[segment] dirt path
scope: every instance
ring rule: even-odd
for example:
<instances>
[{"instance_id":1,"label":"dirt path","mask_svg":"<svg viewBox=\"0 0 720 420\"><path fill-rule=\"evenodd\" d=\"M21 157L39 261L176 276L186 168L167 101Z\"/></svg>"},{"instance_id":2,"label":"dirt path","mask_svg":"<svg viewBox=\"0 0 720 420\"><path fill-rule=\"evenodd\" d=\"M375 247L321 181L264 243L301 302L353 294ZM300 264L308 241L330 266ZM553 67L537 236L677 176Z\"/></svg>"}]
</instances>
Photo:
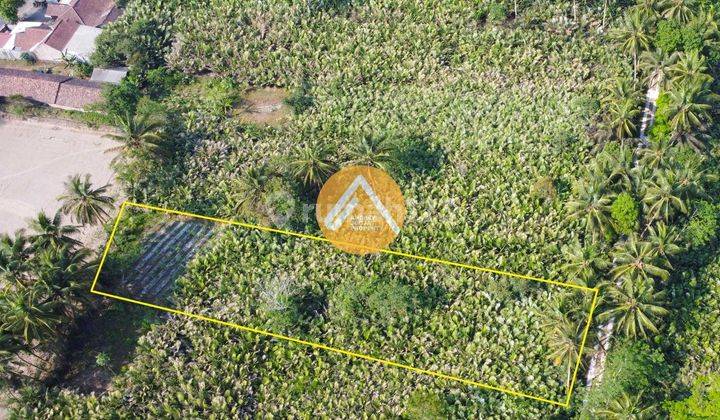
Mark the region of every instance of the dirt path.
<instances>
[{"instance_id":1,"label":"dirt path","mask_svg":"<svg viewBox=\"0 0 720 420\"><path fill-rule=\"evenodd\" d=\"M57 197L64 192L64 183L70 175L90 173L94 185L99 186L108 183L114 183L114 172L109 168L113 155L103 152L116 143L104 137L105 132L96 131L70 123L30 119L24 120L2 118L0 122L0 200L0 233L11 233L26 226L28 218L33 218L41 209L52 216L59 207Z\"/></svg>"},{"instance_id":2,"label":"dirt path","mask_svg":"<svg viewBox=\"0 0 720 420\"><path fill-rule=\"evenodd\" d=\"M598 333L598 343L594 348L594 352L589 365L586 380L586 386L589 388L595 383L602 381L607 355L610 349L612 336L614 331L615 319L612 318L604 324L600 326ZM646 97L640 130L640 143L638 148L647 147L647 132L651 128L655 118L656 104L660 91L658 82L649 87Z\"/></svg>"}]
</instances>

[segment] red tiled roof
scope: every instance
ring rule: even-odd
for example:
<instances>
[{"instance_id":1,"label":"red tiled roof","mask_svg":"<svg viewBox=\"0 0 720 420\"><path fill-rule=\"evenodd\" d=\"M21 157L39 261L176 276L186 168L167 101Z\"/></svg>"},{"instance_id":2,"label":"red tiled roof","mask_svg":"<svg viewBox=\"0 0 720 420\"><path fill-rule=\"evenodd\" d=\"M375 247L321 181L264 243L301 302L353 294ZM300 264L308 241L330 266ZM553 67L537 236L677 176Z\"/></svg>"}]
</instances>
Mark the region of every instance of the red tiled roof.
<instances>
[{"instance_id":1,"label":"red tiled roof","mask_svg":"<svg viewBox=\"0 0 720 420\"><path fill-rule=\"evenodd\" d=\"M26 28L24 32L18 33L16 34L15 43L15 47L23 51L27 51L40 42L52 31L49 27L42 26L36 27Z\"/></svg>"},{"instance_id":2,"label":"red tiled roof","mask_svg":"<svg viewBox=\"0 0 720 420\"><path fill-rule=\"evenodd\" d=\"M75 32L80 27L78 23L70 21L62 21L56 25L49 37L45 40L45 44L59 51L63 51Z\"/></svg>"},{"instance_id":3,"label":"red tiled roof","mask_svg":"<svg viewBox=\"0 0 720 420\"><path fill-rule=\"evenodd\" d=\"M62 82L66 81L70 78L66 76L47 74L12 69L0 68L0 96L5 96L20 95L31 98L38 101L50 104L54 104L56 100L59 89Z\"/></svg>"},{"instance_id":4,"label":"red tiled roof","mask_svg":"<svg viewBox=\"0 0 720 420\"><path fill-rule=\"evenodd\" d=\"M54 3L48 3L46 8L45 15L55 18L61 16L65 13L72 9L72 7L66 4Z\"/></svg>"},{"instance_id":5,"label":"red tiled roof","mask_svg":"<svg viewBox=\"0 0 720 420\"><path fill-rule=\"evenodd\" d=\"M55 105L77 109L81 109L91 104L101 101L102 97L102 91L101 84L85 80L71 79L61 84L55 103Z\"/></svg>"},{"instance_id":6,"label":"red tiled roof","mask_svg":"<svg viewBox=\"0 0 720 420\"><path fill-rule=\"evenodd\" d=\"M10 39L11 35L11 33L9 32L0 32L0 47L4 46L5 43Z\"/></svg>"},{"instance_id":7,"label":"red tiled roof","mask_svg":"<svg viewBox=\"0 0 720 420\"><path fill-rule=\"evenodd\" d=\"M76 0L72 5L75 11L82 21L83 24L96 27L106 23L106 18L116 9L114 0Z\"/></svg>"}]
</instances>

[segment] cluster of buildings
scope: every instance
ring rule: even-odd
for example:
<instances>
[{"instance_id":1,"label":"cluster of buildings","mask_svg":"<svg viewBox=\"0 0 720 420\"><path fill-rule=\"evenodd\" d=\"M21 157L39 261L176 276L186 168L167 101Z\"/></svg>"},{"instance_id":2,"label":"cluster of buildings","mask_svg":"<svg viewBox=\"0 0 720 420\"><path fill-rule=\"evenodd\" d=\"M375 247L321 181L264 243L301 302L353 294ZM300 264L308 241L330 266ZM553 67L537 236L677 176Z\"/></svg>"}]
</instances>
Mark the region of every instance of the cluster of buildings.
<instances>
[{"instance_id":1,"label":"cluster of buildings","mask_svg":"<svg viewBox=\"0 0 720 420\"><path fill-rule=\"evenodd\" d=\"M19 59L28 54L36 60L47 61L61 61L64 54L87 62L95 47L95 41L102 31L104 26L118 18L121 12L113 0L47 0L47 2L37 2L37 7L30 8L23 19L16 24L0 24L0 59Z\"/></svg>"},{"instance_id":2,"label":"cluster of buildings","mask_svg":"<svg viewBox=\"0 0 720 420\"><path fill-rule=\"evenodd\" d=\"M0 59L11 60L30 59L47 62L60 62L66 57L88 62L95 49L96 39L102 32L104 26L118 18L121 12L113 0L50 0L44 1L28 0L21 10L22 18L15 24L8 24L0 21ZM102 83L119 83L126 73L128 69L94 69L90 80L81 80L67 76L6 68L2 68L0 63L0 96L20 95L56 107L68 109L82 109L101 100Z\"/></svg>"}]
</instances>

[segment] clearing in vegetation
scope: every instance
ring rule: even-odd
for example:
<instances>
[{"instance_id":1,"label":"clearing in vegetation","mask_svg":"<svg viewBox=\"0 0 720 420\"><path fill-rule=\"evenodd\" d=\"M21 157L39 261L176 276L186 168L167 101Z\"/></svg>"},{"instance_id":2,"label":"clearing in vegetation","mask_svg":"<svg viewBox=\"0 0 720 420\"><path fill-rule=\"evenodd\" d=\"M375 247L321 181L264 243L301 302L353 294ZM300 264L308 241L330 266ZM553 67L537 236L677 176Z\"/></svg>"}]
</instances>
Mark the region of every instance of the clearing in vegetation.
<instances>
[{"instance_id":1,"label":"clearing in vegetation","mask_svg":"<svg viewBox=\"0 0 720 420\"><path fill-rule=\"evenodd\" d=\"M576 327L583 333L577 354L582 354L597 296L596 289L387 250L369 258L340 252L329 246L324 238L126 202L122 206L92 287L93 293L243 330L467 384L562 406L569 404L579 364L568 365L567 376L559 375L546 387L537 387L533 375L546 370L550 352L542 342L542 326L537 322L538 314L551 312L553 299L568 293L582 294L578 311L588 311L583 324ZM150 213L155 226L139 256L122 282L106 285L102 279L103 264L116 239L123 243L121 226L137 213ZM519 302L512 296L495 300L487 284L502 282L503 277L516 281L531 281L543 284L542 298ZM246 267L230 267L222 278L199 282L195 276L218 263L215 255L222 250L238 253ZM175 281L188 266L188 274L177 283L185 296L195 296L194 304L176 305L167 295ZM520 378L505 371L504 366L519 363L526 360L541 361L537 365L529 364ZM232 300L222 292L231 283L243 292ZM311 249L319 264L307 265L301 249ZM227 225L215 243L207 241L220 229L209 222ZM484 344L494 341L507 344L489 352ZM528 319L512 318L516 312L527 312ZM198 252L207 242L212 252ZM522 345L532 336L536 345ZM503 329L505 321L512 322L512 329ZM390 334L401 331L399 341ZM284 253L277 244L286 245ZM380 340L369 339L373 335L379 336Z\"/></svg>"}]
</instances>

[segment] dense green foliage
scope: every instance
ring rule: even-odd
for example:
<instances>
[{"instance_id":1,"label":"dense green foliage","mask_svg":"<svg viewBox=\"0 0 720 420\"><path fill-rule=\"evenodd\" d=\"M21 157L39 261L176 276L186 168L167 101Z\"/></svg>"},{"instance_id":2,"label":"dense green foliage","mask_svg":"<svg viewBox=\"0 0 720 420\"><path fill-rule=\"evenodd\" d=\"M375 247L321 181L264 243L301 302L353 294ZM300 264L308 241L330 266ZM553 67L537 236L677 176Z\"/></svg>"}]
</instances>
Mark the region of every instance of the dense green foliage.
<instances>
[{"instance_id":1,"label":"dense green foliage","mask_svg":"<svg viewBox=\"0 0 720 420\"><path fill-rule=\"evenodd\" d=\"M625 11L602 3L523 2L508 21L509 3L401 0L369 3L210 1L131 1L124 17L105 32L94 60L99 63L130 64L133 76L107 94L109 111L120 118L124 148L121 179L130 198L162 206L273 225L318 235L311 206L321 183L338 167L359 162L385 168L398 180L408 203L408 216L394 249L602 288L601 298L586 350L595 346L595 326L613 322L612 348L602 383L579 393L569 410L176 317L154 327L141 339L135 356L106 395L85 397L51 388L44 398L25 399L24 415L206 417L214 416L343 417L371 413L380 416L521 417L663 415L672 409L653 402L684 399L688 383L718 367L718 355L704 350L720 336L716 330L718 300L717 261L712 262L716 201L717 145L710 69L718 39L715 15L684 2L644 3ZM308 242L239 229L226 229L178 282L173 298L177 306L230 321L452 373L558 400L563 399L579 358L582 376L592 351L579 352L589 301L579 293L563 293L534 283L450 270L382 256L353 257ZM294 115L282 126L252 126L236 117L244 93L257 86L286 86ZM642 99L648 85L661 86L656 122L647 141L640 139ZM138 239L156 220L136 213L119 237L135 256ZM127 257L102 279L113 284ZM620 17L606 38L601 32L614 14ZM689 33L702 25L709 27L700 38Z\"/></svg>"},{"instance_id":2,"label":"dense green foliage","mask_svg":"<svg viewBox=\"0 0 720 420\"><path fill-rule=\"evenodd\" d=\"M10 23L15 23L17 20L18 9L24 4L24 0L0 0L0 17Z\"/></svg>"}]
</instances>

